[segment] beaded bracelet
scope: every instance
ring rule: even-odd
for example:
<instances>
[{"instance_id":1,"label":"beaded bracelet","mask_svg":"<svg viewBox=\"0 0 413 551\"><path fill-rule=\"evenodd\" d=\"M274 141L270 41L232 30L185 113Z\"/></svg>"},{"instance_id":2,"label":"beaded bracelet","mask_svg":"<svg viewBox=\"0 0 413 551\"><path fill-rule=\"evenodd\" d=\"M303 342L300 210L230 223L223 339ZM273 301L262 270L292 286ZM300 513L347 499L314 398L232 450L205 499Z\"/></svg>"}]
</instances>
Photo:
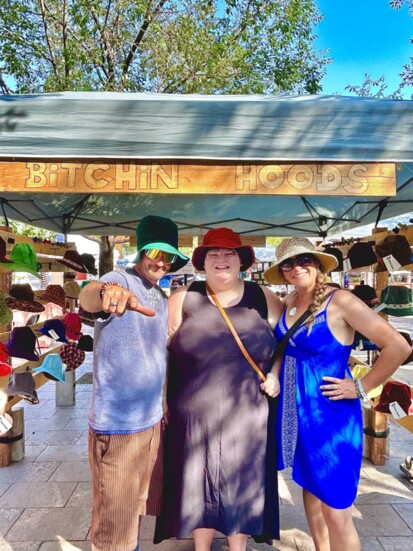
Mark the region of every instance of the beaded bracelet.
<instances>
[{"instance_id":1,"label":"beaded bracelet","mask_svg":"<svg viewBox=\"0 0 413 551\"><path fill-rule=\"evenodd\" d=\"M120 287L122 286L115 282L106 282L101 285L99 292L100 299L103 300L103 298L107 288L111 286L116 286Z\"/></svg>"},{"instance_id":2,"label":"beaded bracelet","mask_svg":"<svg viewBox=\"0 0 413 551\"><path fill-rule=\"evenodd\" d=\"M357 395L362 401L366 402L370 399L368 395L365 391L363 387L361 379L355 379L355 388Z\"/></svg>"}]
</instances>

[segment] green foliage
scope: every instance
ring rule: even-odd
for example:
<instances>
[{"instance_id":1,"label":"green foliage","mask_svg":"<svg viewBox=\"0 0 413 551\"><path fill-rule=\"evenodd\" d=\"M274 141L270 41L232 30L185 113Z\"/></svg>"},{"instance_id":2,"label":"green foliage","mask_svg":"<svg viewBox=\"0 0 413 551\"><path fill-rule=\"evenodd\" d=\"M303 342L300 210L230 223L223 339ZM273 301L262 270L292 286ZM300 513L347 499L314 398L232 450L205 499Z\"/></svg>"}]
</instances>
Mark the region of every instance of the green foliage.
<instances>
[{"instance_id":1,"label":"green foliage","mask_svg":"<svg viewBox=\"0 0 413 551\"><path fill-rule=\"evenodd\" d=\"M52 241L56 241L57 235L55 232L39 228L16 221L10 219L9 223L13 233L26 236L33 237L37 237L43 239L47 239ZM5 220L0 217L0 226L5 226Z\"/></svg>"},{"instance_id":2,"label":"green foliage","mask_svg":"<svg viewBox=\"0 0 413 551\"><path fill-rule=\"evenodd\" d=\"M0 80L13 81L13 91L19 93L53 92L62 90L189 93L314 93L320 90L320 83L327 60L324 53L316 50L314 44L314 29L321 18L313 0L282 0L276 1L252 0L0 0Z\"/></svg>"}]
</instances>

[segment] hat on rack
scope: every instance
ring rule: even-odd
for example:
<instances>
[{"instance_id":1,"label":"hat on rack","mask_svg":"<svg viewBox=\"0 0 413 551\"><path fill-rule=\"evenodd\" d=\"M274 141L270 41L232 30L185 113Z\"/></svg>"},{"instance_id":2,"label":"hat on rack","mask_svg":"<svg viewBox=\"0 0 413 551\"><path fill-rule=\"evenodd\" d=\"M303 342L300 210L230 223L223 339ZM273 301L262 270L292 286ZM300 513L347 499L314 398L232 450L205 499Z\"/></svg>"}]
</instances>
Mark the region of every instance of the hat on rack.
<instances>
[{"instance_id":1,"label":"hat on rack","mask_svg":"<svg viewBox=\"0 0 413 551\"><path fill-rule=\"evenodd\" d=\"M404 235L397 234L393 234L387 236L377 244L375 248L378 259L378 263L377 272L387 271L387 268L383 258L392 255L401 267L409 265L413 262L412 254L408 240Z\"/></svg>"},{"instance_id":2,"label":"hat on rack","mask_svg":"<svg viewBox=\"0 0 413 551\"><path fill-rule=\"evenodd\" d=\"M7 348L3 342L0 342L0 362L5 362L7 361L9 357L9 353Z\"/></svg>"},{"instance_id":3,"label":"hat on rack","mask_svg":"<svg viewBox=\"0 0 413 551\"><path fill-rule=\"evenodd\" d=\"M81 335L78 342L78 346L79 350L84 350L82 351L88 352L93 351L93 339L91 335Z\"/></svg>"},{"instance_id":4,"label":"hat on rack","mask_svg":"<svg viewBox=\"0 0 413 551\"><path fill-rule=\"evenodd\" d=\"M76 250L69 250L65 252L65 253L62 259L59 259L56 261L65 265L71 269L81 273L88 273L83 263L82 258Z\"/></svg>"},{"instance_id":5,"label":"hat on rack","mask_svg":"<svg viewBox=\"0 0 413 551\"><path fill-rule=\"evenodd\" d=\"M46 377L52 380L63 382L65 382L65 378L64 367L62 360L59 354L51 353L46 356L43 362L40 366L33 368L32 371L37 372L43 372Z\"/></svg>"},{"instance_id":6,"label":"hat on rack","mask_svg":"<svg viewBox=\"0 0 413 551\"><path fill-rule=\"evenodd\" d=\"M5 240L1 237L0 238L0 263L3 264L10 264L13 262L12 261L6 258L6 244Z\"/></svg>"},{"instance_id":7,"label":"hat on rack","mask_svg":"<svg viewBox=\"0 0 413 551\"><path fill-rule=\"evenodd\" d=\"M93 255L88 253L84 253L80 255L82 259L83 263L84 266L87 272L93 275L97 275L97 270L95 266L95 259Z\"/></svg>"},{"instance_id":8,"label":"hat on rack","mask_svg":"<svg viewBox=\"0 0 413 551\"><path fill-rule=\"evenodd\" d=\"M0 325L6 325L10 324L13 318L13 314L11 310L8 308L4 294L2 290L0 290Z\"/></svg>"},{"instance_id":9,"label":"hat on rack","mask_svg":"<svg viewBox=\"0 0 413 551\"><path fill-rule=\"evenodd\" d=\"M56 284L52 284L47 286L45 292L37 297L43 301L48 303L52 303L58 306L63 309L65 309L66 302L66 298L64 290L62 286Z\"/></svg>"},{"instance_id":10,"label":"hat on rack","mask_svg":"<svg viewBox=\"0 0 413 551\"><path fill-rule=\"evenodd\" d=\"M12 372L12 367L8 364L2 361L0 361L0 377L4 377L9 376Z\"/></svg>"},{"instance_id":11,"label":"hat on rack","mask_svg":"<svg viewBox=\"0 0 413 551\"><path fill-rule=\"evenodd\" d=\"M95 322L96 319L95 314L92 313L85 310L80 306L78 310L78 313L81 318L81 319L90 321Z\"/></svg>"},{"instance_id":12,"label":"hat on rack","mask_svg":"<svg viewBox=\"0 0 413 551\"><path fill-rule=\"evenodd\" d=\"M41 275L38 273L42 266L37 260L37 256L32 246L27 243L18 243L14 245L10 255L10 259L11 263L0 263L6 268L13 271L26 272L30 273L40 279Z\"/></svg>"},{"instance_id":13,"label":"hat on rack","mask_svg":"<svg viewBox=\"0 0 413 551\"><path fill-rule=\"evenodd\" d=\"M78 299L80 295L81 288L79 284L75 281L67 281L63 286L66 298L73 299Z\"/></svg>"},{"instance_id":14,"label":"hat on rack","mask_svg":"<svg viewBox=\"0 0 413 551\"><path fill-rule=\"evenodd\" d=\"M276 249L276 259L272 266L265 271L264 274L265 279L270 283L275 284L282 284L286 282L283 275L280 271L280 264L289 259L304 254L310 254L319 260L322 273L328 273L338 266L338 262L335 256L317 250L313 244L307 238L295 236L290 238L284 239Z\"/></svg>"},{"instance_id":15,"label":"hat on rack","mask_svg":"<svg viewBox=\"0 0 413 551\"><path fill-rule=\"evenodd\" d=\"M35 297L34 292L30 285L31 284L15 284L10 287L9 294L8 298L6 300L7 304L10 309L15 310L26 312L37 313L43 312L45 309L43 305L39 302L34 300Z\"/></svg>"},{"instance_id":16,"label":"hat on rack","mask_svg":"<svg viewBox=\"0 0 413 551\"><path fill-rule=\"evenodd\" d=\"M187 264L190 259L178 250L178 227L171 219L158 216L150 215L144 217L138 225L136 229L137 246L138 252L135 262L139 260L142 251L153 249L159 249L177 256L177 260L171 264L170 272L175 272Z\"/></svg>"},{"instance_id":17,"label":"hat on rack","mask_svg":"<svg viewBox=\"0 0 413 551\"><path fill-rule=\"evenodd\" d=\"M377 305L379 302L376 292L374 288L368 285L362 284L364 285L358 285L351 290L351 293L358 297L361 300L368 306L371 308Z\"/></svg>"},{"instance_id":18,"label":"hat on rack","mask_svg":"<svg viewBox=\"0 0 413 551\"><path fill-rule=\"evenodd\" d=\"M347 258L350 262L352 270L353 269L359 268L372 265L377 263L377 258L375 253L374 253L372 244L368 242L357 242L352 245L348 252Z\"/></svg>"},{"instance_id":19,"label":"hat on rack","mask_svg":"<svg viewBox=\"0 0 413 551\"><path fill-rule=\"evenodd\" d=\"M240 236L231 229L227 228L216 228L208 231L203 238L202 245L195 248L192 257L192 263L196 270L203 271L204 269L205 257L209 249L224 248L235 250L238 254L241 261L241 271L244 271L251 267L255 260L255 255L253 247L249 245L243 245Z\"/></svg>"},{"instance_id":20,"label":"hat on rack","mask_svg":"<svg viewBox=\"0 0 413 551\"><path fill-rule=\"evenodd\" d=\"M71 313L67 313L63 319L63 322L66 328L66 338L73 340L78 340L81 334L82 323L79 314L70 312Z\"/></svg>"},{"instance_id":21,"label":"hat on rack","mask_svg":"<svg viewBox=\"0 0 413 551\"><path fill-rule=\"evenodd\" d=\"M31 361L38 361L40 356L35 352L36 344L36 336L30 327L14 327L10 336L10 340L6 344L7 349L11 357L22 358Z\"/></svg>"},{"instance_id":22,"label":"hat on rack","mask_svg":"<svg viewBox=\"0 0 413 551\"><path fill-rule=\"evenodd\" d=\"M413 315L413 290L405 286L399 285L389 285L382 290L381 295L381 303L377 309L379 311L385 314L400 317Z\"/></svg>"},{"instance_id":23,"label":"hat on rack","mask_svg":"<svg viewBox=\"0 0 413 551\"><path fill-rule=\"evenodd\" d=\"M85 358L85 352L79 349L77 343L71 342L62 346L59 353L63 362L67 366L66 371L72 371L76 369L84 362Z\"/></svg>"},{"instance_id":24,"label":"hat on rack","mask_svg":"<svg viewBox=\"0 0 413 551\"><path fill-rule=\"evenodd\" d=\"M34 405L40 403L35 388L35 382L33 376L30 372L26 371L21 373L15 372L11 375L11 378L8 386L3 390L10 396L20 396L26 401Z\"/></svg>"},{"instance_id":25,"label":"hat on rack","mask_svg":"<svg viewBox=\"0 0 413 551\"><path fill-rule=\"evenodd\" d=\"M35 330L51 338L56 341L67 343L66 332L66 327L61 319L50 319L45 321L43 327L37 329Z\"/></svg>"},{"instance_id":26,"label":"hat on rack","mask_svg":"<svg viewBox=\"0 0 413 551\"><path fill-rule=\"evenodd\" d=\"M330 271L335 272L339 272L343 271L343 255L342 251L338 248L334 247L325 247L324 250L325 253L334 256L337 260L337 267Z\"/></svg>"},{"instance_id":27,"label":"hat on rack","mask_svg":"<svg viewBox=\"0 0 413 551\"><path fill-rule=\"evenodd\" d=\"M390 409L390 403L396 402L402 409L406 415L411 415L413 412L412 403L411 388L406 384L399 381L388 381L384 386L381 394L379 398L379 403L374 408L376 411L384 413L392 413Z\"/></svg>"}]
</instances>

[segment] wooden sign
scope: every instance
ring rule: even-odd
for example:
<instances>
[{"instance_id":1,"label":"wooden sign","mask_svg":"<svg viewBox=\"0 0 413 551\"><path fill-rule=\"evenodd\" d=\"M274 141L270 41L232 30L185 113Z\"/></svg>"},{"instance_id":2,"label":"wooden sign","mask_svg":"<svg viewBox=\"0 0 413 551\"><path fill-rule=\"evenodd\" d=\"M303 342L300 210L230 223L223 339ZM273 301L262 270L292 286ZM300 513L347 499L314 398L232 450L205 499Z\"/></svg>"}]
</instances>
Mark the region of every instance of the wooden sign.
<instances>
[{"instance_id":1,"label":"wooden sign","mask_svg":"<svg viewBox=\"0 0 413 551\"><path fill-rule=\"evenodd\" d=\"M160 194L214 194L281 195L391 196L396 195L395 163L302 163L288 164L240 162L236 163L192 163L180 161L168 162L142 161L44 162L38 161L22 162L0 161L0 191L10 192L83 193L137 193Z\"/></svg>"}]
</instances>

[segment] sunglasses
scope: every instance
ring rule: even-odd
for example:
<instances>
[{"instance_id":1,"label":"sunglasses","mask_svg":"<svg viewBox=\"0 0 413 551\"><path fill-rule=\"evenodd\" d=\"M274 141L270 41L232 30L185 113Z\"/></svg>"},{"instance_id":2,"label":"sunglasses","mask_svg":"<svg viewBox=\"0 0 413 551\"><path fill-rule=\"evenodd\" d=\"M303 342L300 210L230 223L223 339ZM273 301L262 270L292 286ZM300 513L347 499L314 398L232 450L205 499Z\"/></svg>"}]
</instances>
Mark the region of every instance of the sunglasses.
<instances>
[{"instance_id":1,"label":"sunglasses","mask_svg":"<svg viewBox=\"0 0 413 551\"><path fill-rule=\"evenodd\" d=\"M284 262L284 263L280 264L280 270L284 272L288 272L292 271L295 265L297 265L301 267L307 267L311 265L315 259L311 256L307 255L300 255L290 260Z\"/></svg>"},{"instance_id":2,"label":"sunglasses","mask_svg":"<svg viewBox=\"0 0 413 551\"><path fill-rule=\"evenodd\" d=\"M176 262L178 255L164 251L160 249L149 249L144 251L146 256L152 260L155 261L163 260L163 262L167 264Z\"/></svg>"}]
</instances>

